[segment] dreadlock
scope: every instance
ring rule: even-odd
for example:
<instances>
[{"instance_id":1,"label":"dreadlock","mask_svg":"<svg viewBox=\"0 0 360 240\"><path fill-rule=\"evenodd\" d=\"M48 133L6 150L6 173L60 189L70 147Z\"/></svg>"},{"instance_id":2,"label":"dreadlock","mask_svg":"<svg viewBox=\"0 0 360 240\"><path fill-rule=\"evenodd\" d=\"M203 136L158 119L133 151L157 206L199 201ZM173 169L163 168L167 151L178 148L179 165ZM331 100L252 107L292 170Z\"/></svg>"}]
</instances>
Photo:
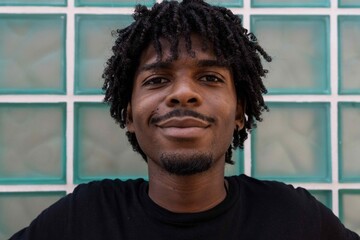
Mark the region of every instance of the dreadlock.
<instances>
[{"instance_id":1,"label":"dreadlock","mask_svg":"<svg viewBox=\"0 0 360 240\"><path fill-rule=\"evenodd\" d=\"M115 44L112 48L113 54L108 60L103 75L104 80L103 89L105 93L104 101L110 105L110 114L122 128L125 128L126 120L126 109L131 99L134 75L138 65L142 51L152 43L160 60L162 56L162 49L160 38L166 39L170 44L170 56L169 61L176 60L178 56L179 38L184 38L187 52L190 56L195 57L191 43L191 34L196 33L202 37L203 50L207 50L211 46L218 60L225 61L232 72L238 100L246 104L244 125L243 129L234 131L232 144L228 148L225 158L226 163L234 164L231 158L233 149L242 148L250 130L256 126L256 121L262 121L261 114L267 108L262 95L267 92L262 80L267 72L261 64L260 55L269 63L272 59L257 42L256 37L246 29L242 27L241 19L226 8L210 5L201 0L185 0L180 3L176 1L165 1L155 4L150 10L145 6L137 5L133 17L135 21L129 26L113 33L117 36ZM146 161L146 155L140 147L135 134L126 132L128 139L135 151L139 152Z\"/></svg>"}]
</instances>

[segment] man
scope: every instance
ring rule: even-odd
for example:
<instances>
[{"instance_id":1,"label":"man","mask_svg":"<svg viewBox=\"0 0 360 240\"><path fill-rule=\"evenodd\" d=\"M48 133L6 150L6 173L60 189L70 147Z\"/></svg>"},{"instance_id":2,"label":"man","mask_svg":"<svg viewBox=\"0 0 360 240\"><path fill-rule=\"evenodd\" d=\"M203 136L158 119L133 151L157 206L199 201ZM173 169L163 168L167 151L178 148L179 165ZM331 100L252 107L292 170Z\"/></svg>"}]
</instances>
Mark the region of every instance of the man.
<instances>
[{"instance_id":1,"label":"man","mask_svg":"<svg viewBox=\"0 0 360 240\"><path fill-rule=\"evenodd\" d=\"M261 64L259 54L270 62L270 58L258 44L254 36L242 27L239 19L226 9L209 5L199 0L186 0L181 3L175 2L164 2L156 5L150 10L142 6L137 7L134 16L135 22L127 28L120 30L113 51L114 55L108 60L104 75L105 102L110 103L112 115L122 128L127 127L127 136L135 151L139 152L148 163L149 182L142 180L104 180L78 186L75 191L46 210L35 219L29 227L14 235L11 239L179 239L269 239L283 240L360 239L357 235L344 227L331 211L318 202L304 189L295 189L291 186L276 182L255 180L244 175L224 178L224 163L231 163L231 151L237 147L241 148L249 130L260 120L261 112L267 109L262 96L266 91L261 79L267 74Z\"/></svg>"}]
</instances>

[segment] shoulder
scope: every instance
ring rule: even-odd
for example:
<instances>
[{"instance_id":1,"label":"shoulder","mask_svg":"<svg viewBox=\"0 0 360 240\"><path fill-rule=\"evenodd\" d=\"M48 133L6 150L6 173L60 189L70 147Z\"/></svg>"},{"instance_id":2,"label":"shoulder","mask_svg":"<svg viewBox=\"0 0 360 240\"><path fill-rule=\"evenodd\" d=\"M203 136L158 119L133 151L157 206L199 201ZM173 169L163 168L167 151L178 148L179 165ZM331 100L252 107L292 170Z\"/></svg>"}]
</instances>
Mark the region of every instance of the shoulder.
<instances>
[{"instance_id":1,"label":"shoulder","mask_svg":"<svg viewBox=\"0 0 360 240\"><path fill-rule=\"evenodd\" d=\"M122 205L126 204L139 195L140 188L145 181L142 179L132 180L128 180L124 181L117 179L113 180L109 179L105 179L100 181L94 181L87 183L78 185L71 194L65 197L64 202L66 207L70 207L72 211L80 213L88 211L90 209L94 209L98 210L104 208L109 208L109 206L115 206Z\"/></svg>"},{"instance_id":2,"label":"shoulder","mask_svg":"<svg viewBox=\"0 0 360 240\"><path fill-rule=\"evenodd\" d=\"M245 175L235 176L234 179L237 183L241 189L251 196L265 196L270 198L266 200L277 199L283 199L292 200L298 202L311 202L316 201L314 197L305 189L300 187L295 188L293 185L283 183L283 182L256 179Z\"/></svg>"},{"instance_id":3,"label":"shoulder","mask_svg":"<svg viewBox=\"0 0 360 240\"><path fill-rule=\"evenodd\" d=\"M127 194L132 193L138 190L141 185L141 184L145 182L145 180L141 179L132 180L132 179L124 181L117 179L111 180L113 179L103 179L105 180L98 181L94 181L87 183L81 184L76 187L71 195L75 197L80 197L84 195L93 195L99 197L104 196L108 194L112 194L116 193L121 194Z\"/></svg>"},{"instance_id":4,"label":"shoulder","mask_svg":"<svg viewBox=\"0 0 360 240\"><path fill-rule=\"evenodd\" d=\"M308 191L302 188L294 188L294 186L275 181L260 180L244 175L233 177L232 181L239 189L241 201L245 206L259 215L267 216L270 222L276 216L289 224L292 222L295 224L303 219L311 219L315 222L319 222L319 203Z\"/></svg>"},{"instance_id":5,"label":"shoulder","mask_svg":"<svg viewBox=\"0 0 360 240\"><path fill-rule=\"evenodd\" d=\"M106 179L99 181L94 181L78 185L73 192L69 194L48 208L45 212L49 216L64 215L64 216L78 217L87 216L93 214L98 214L95 212L100 212L108 208L122 204L122 205L134 198L134 196L138 195L140 187L144 181L143 179L129 180L124 181L117 179L114 180Z\"/></svg>"},{"instance_id":6,"label":"shoulder","mask_svg":"<svg viewBox=\"0 0 360 240\"><path fill-rule=\"evenodd\" d=\"M331 210L315 199L306 189L299 187L296 188L291 185L276 181L260 180L244 175L233 177L232 181L238 184L240 193L242 194L244 204L247 208L251 208L256 214L269 221L285 227L299 230L299 234L304 234L309 237L303 239L327 239L348 240L352 239L356 240L360 239L358 235L347 229L344 226Z\"/></svg>"},{"instance_id":7,"label":"shoulder","mask_svg":"<svg viewBox=\"0 0 360 240\"><path fill-rule=\"evenodd\" d=\"M108 226L118 218L119 210L126 209L128 203L131 202L138 193L139 188L145 181L141 179L135 180L128 180L126 181L105 179L100 181L95 181L78 185L73 192L64 197L43 211L30 225L30 226L15 234L11 239L35 239L39 240L46 239L83 239L74 237L89 231L89 229L96 229L101 227Z\"/></svg>"}]
</instances>

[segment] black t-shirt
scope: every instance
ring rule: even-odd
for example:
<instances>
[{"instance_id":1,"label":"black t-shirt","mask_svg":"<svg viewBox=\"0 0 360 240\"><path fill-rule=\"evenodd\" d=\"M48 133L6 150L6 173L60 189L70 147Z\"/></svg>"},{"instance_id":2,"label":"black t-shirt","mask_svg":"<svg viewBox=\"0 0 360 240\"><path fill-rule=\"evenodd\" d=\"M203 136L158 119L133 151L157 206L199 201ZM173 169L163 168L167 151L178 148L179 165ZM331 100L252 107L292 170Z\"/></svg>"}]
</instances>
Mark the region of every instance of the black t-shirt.
<instances>
[{"instance_id":1,"label":"black t-shirt","mask_svg":"<svg viewBox=\"0 0 360 240\"><path fill-rule=\"evenodd\" d=\"M90 240L110 239L119 240L139 240L143 239L160 240L229 240L233 239L256 240L360 240L358 235L344 227L332 212L316 200L305 190L301 188L294 189L292 186L273 181L261 181L242 175L227 178L230 186L225 200L210 210L198 213L173 213L155 204L147 195L148 183L142 179L125 181L117 180L103 180L80 185L73 192L44 211L26 228L16 234L10 239L53 240L61 239Z\"/></svg>"}]
</instances>

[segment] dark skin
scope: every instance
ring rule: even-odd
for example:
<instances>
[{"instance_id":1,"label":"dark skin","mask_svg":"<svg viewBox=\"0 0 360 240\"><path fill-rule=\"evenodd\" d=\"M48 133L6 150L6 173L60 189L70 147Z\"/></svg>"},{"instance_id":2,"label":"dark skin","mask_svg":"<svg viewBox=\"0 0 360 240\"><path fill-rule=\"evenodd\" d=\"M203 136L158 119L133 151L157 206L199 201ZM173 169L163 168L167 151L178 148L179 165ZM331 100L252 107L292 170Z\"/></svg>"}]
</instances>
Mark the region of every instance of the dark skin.
<instances>
[{"instance_id":1,"label":"dark skin","mask_svg":"<svg viewBox=\"0 0 360 240\"><path fill-rule=\"evenodd\" d=\"M183 213L199 212L207 210L219 204L226 196L224 177L225 154L232 140L233 130L243 128L244 115L242 103L238 102L230 69L217 61L211 49L203 52L201 37L192 34L192 48L196 54L195 58L189 56L185 49L185 42L180 39L179 50L179 58L169 63L165 61L169 54L169 45L166 40L161 41L164 55L159 63L156 52L152 45L148 46L142 54L139 66L134 79L134 84L131 101L127 109L127 127L128 131L135 133L142 150L147 154L149 181L149 196L156 203L169 211ZM161 159L162 155L181 156L173 161L194 161L194 156L202 154L211 156L211 164L208 169L194 174L184 175L169 173L165 168ZM194 116L173 116L169 118L161 118L166 114L176 109L190 110L208 118L201 118ZM155 121L156 117L160 121Z\"/></svg>"}]
</instances>

